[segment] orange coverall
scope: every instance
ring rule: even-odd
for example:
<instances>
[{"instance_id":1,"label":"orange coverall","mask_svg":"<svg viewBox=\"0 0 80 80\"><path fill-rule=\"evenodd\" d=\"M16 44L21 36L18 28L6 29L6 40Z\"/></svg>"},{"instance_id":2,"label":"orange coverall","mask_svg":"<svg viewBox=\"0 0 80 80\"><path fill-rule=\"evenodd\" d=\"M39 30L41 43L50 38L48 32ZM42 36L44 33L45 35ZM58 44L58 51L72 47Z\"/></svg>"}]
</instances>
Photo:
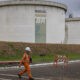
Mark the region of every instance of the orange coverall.
<instances>
[{"instance_id":1,"label":"orange coverall","mask_svg":"<svg viewBox=\"0 0 80 80\"><path fill-rule=\"evenodd\" d=\"M21 72L19 72L20 76L25 72L27 72L29 78L32 78L31 72L29 64L30 64L30 58L28 54L26 53L25 52L21 61L20 62L20 66L23 62L24 64L25 69Z\"/></svg>"}]
</instances>

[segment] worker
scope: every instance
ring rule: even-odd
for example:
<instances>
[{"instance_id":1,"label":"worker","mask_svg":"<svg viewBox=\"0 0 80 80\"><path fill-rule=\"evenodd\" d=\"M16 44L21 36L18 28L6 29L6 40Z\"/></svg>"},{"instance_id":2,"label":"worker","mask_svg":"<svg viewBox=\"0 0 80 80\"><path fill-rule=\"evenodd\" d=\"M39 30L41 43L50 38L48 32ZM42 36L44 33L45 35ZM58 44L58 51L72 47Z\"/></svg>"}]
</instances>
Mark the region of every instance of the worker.
<instances>
[{"instance_id":1,"label":"worker","mask_svg":"<svg viewBox=\"0 0 80 80\"><path fill-rule=\"evenodd\" d=\"M21 73L20 71L18 75L19 77L20 79L22 75L22 74L26 72L27 72L29 80L34 80L32 77L30 67L29 65L31 60L32 60L30 57L31 50L30 47L26 47L25 50L25 52L23 56L21 61L20 62L19 66L20 68L22 63L23 63L25 68Z\"/></svg>"}]
</instances>

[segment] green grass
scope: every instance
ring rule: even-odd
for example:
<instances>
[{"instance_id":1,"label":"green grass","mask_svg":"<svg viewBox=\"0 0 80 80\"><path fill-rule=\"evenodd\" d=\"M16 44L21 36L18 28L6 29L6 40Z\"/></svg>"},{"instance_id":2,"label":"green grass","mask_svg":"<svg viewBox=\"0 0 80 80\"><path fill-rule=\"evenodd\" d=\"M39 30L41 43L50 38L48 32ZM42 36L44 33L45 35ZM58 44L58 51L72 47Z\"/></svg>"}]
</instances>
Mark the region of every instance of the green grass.
<instances>
[{"instance_id":1,"label":"green grass","mask_svg":"<svg viewBox=\"0 0 80 80\"><path fill-rule=\"evenodd\" d=\"M69 58L69 60L73 60L80 59L80 54L76 54L72 53L74 54L68 54Z\"/></svg>"},{"instance_id":2,"label":"green grass","mask_svg":"<svg viewBox=\"0 0 80 80\"><path fill-rule=\"evenodd\" d=\"M69 58L69 60L76 60L80 59L80 53L70 53L63 47L61 47L57 45L57 47L55 47L56 49L55 51L51 51L53 50L48 47L46 47L47 49L47 54L44 56L40 56L41 53L43 53L44 55L45 51L44 49L46 48L42 49L44 50L44 54L43 51L39 52L37 51L39 50L34 47L33 48L33 54L31 55L33 60L33 63L42 63L49 62L53 62L55 55L55 54L64 55L68 56ZM10 51L9 51L5 48L0 51L0 61L20 61L23 56L24 50L24 48L22 47L17 47L12 43L8 43L8 46ZM60 49L57 49L58 47ZM52 52L53 54L51 54ZM53 52L54 52L55 53L53 53ZM1 64L0 63L0 65L1 65ZM3 65L4 65L4 64L3 63Z\"/></svg>"},{"instance_id":3,"label":"green grass","mask_svg":"<svg viewBox=\"0 0 80 80\"><path fill-rule=\"evenodd\" d=\"M36 63L41 63L48 62L52 62L54 58L54 55L50 54L48 54L44 56L36 55L37 54L33 55L32 54L33 62Z\"/></svg>"},{"instance_id":4,"label":"green grass","mask_svg":"<svg viewBox=\"0 0 80 80\"><path fill-rule=\"evenodd\" d=\"M50 54L45 55L47 56L42 56L42 57L38 54L34 54L33 56L32 54L33 63L42 63L49 62L53 62L54 59L54 55ZM23 56L17 56L19 57L13 56L0 56L0 61L20 61L22 57ZM67 54L69 58L69 60L76 60L80 59L80 54ZM19 65L19 63L17 64L18 63L14 64L0 64L0 66L4 66L13 65ZM62 55L63 55L63 54L62 53Z\"/></svg>"},{"instance_id":5,"label":"green grass","mask_svg":"<svg viewBox=\"0 0 80 80\"><path fill-rule=\"evenodd\" d=\"M50 54L42 57L38 55L34 56L36 55L33 56L33 61L34 63L41 62L52 62L54 59L55 55ZM69 60L76 60L80 59L80 54L78 54L72 53L74 54L70 53L72 54L67 54ZM62 55L64 55L63 53ZM65 53L65 55L66 55L66 54Z\"/></svg>"},{"instance_id":6,"label":"green grass","mask_svg":"<svg viewBox=\"0 0 80 80\"><path fill-rule=\"evenodd\" d=\"M54 56L56 55L51 54L47 54L44 56L40 56L40 54L34 54L32 55L33 63L38 63L51 62L54 60ZM20 55L21 56L15 55L17 56L13 56L9 55L11 56L0 56L0 61L17 61L21 60L22 56ZM69 54L71 53L67 54L64 55L67 55L69 58L69 60L75 60L80 59L80 54L74 53ZM65 54L60 54L63 55Z\"/></svg>"},{"instance_id":7,"label":"green grass","mask_svg":"<svg viewBox=\"0 0 80 80\"><path fill-rule=\"evenodd\" d=\"M20 61L23 55L24 51L24 50L21 49L23 48L18 48L13 45L12 43L8 43L9 48L10 48L12 53L11 53L4 49L0 52L0 61ZM33 62L34 63L38 63L51 62L54 60L55 55L50 53L48 53L44 56L40 56L40 53L43 53L41 52L39 53L34 53L32 54ZM61 50L56 50L56 52L54 53L61 55L66 55L70 58L68 59L71 60L80 59L80 53L72 53L66 52L66 49L65 51L63 46L63 50L61 47ZM50 48L47 47L48 52L52 51L50 49ZM36 51L35 50L35 52L36 52Z\"/></svg>"}]
</instances>

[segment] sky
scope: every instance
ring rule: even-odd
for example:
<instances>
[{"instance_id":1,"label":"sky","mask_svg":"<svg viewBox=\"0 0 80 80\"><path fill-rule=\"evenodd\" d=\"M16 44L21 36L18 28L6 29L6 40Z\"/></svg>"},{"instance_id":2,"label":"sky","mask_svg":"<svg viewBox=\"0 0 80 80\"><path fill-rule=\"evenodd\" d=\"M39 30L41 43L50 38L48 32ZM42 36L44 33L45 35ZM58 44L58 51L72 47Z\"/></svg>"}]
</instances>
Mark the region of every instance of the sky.
<instances>
[{"instance_id":1,"label":"sky","mask_svg":"<svg viewBox=\"0 0 80 80\"><path fill-rule=\"evenodd\" d=\"M53 1L65 4L66 5L68 10L67 9L66 17L70 16L69 15L69 14L73 14L73 17L80 17L80 0L47 0L49 1Z\"/></svg>"},{"instance_id":2,"label":"sky","mask_svg":"<svg viewBox=\"0 0 80 80\"><path fill-rule=\"evenodd\" d=\"M47 0L45 1L50 1L62 3L66 5L68 10L67 9L66 17L70 16L69 15L69 14L73 14L73 17L80 17L80 0ZM6 0L0 0L1 1L8 1Z\"/></svg>"}]
</instances>

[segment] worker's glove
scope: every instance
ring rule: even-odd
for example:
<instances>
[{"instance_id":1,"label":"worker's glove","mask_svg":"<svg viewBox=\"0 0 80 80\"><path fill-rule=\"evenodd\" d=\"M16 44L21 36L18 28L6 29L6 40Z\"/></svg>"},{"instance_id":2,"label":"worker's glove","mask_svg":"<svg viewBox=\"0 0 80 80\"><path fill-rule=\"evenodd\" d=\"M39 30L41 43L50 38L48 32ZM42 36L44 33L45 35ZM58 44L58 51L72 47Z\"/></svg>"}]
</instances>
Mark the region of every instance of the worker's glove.
<instances>
[{"instance_id":1,"label":"worker's glove","mask_svg":"<svg viewBox=\"0 0 80 80\"><path fill-rule=\"evenodd\" d=\"M30 56L30 63L32 63L32 58Z\"/></svg>"}]
</instances>

